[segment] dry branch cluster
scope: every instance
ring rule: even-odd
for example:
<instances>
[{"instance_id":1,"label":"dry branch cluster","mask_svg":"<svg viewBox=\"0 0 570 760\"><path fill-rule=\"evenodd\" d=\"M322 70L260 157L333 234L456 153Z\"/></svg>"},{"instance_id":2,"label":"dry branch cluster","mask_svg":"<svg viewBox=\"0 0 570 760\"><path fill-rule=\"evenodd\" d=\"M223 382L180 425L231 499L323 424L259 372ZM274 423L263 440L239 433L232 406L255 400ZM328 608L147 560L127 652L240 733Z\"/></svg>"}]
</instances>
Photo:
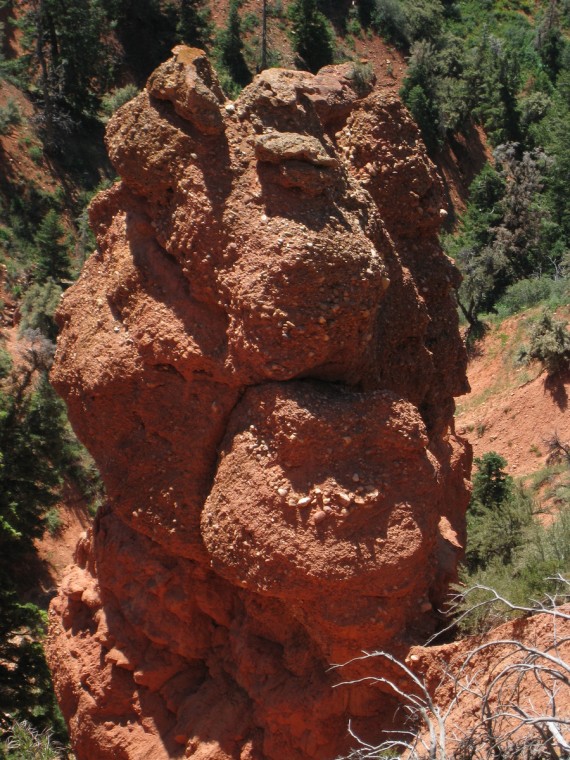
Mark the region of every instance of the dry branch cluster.
<instances>
[{"instance_id":1,"label":"dry branch cluster","mask_svg":"<svg viewBox=\"0 0 570 760\"><path fill-rule=\"evenodd\" d=\"M570 617L568 605L570 581L558 575L561 593L529 607L515 605L488 587L474 587L453 598L453 605L463 610L460 619L483 605L500 603L512 612L529 616L539 614L547 616L548 637L535 644L513 638L479 641L474 636L474 645L459 662L442 664L442 681L433 689L407 665L385 651L366 653L342 667L361 660L380 658L393 675L388 677L372 675L339 684L340 687L357 682L367 682L388 689L398 696L407 715L408 730L388 733L385 740L375 746L366 742L348 727L358 745L345 760L367 760L396 756L412 760L538 760L570 758ZM472 593L486 591L489 598L466 609L464 604Z\"/></svg>"}]
</instances>

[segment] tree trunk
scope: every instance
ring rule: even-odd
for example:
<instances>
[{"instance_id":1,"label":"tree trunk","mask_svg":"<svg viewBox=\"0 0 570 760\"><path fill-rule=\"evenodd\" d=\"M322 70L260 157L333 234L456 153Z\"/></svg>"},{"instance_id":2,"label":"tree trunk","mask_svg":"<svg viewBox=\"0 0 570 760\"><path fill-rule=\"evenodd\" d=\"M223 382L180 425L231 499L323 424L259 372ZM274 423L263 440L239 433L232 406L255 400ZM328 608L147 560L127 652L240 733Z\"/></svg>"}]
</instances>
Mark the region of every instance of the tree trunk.
<instances>
[{"instance_id":1,"label":"tree trunk","mask_svg":"<svg viewBox=\"0 0 570 760\"><path fill-rule=\"evenodd\" d=\"M263 0L262 7L262 24L261 47L261 60L260 71L266 70L267 66L267 0Z\"/></svg>"},{"instance_id":2,"label":"tree trunk","mask_svg":"<svg viewBox=\"0 0 570 760\"><path fill-rule=\"evenodd\" d=\"M36 47L36 55L40 66L41 72L40 78L43 103L44 127L46 137L45 141L48 146L54 144L54 106L50 81L50 72L44 49L44 2L41 0L36 7L36 24L37 28Z\"/></svg>"}]
</instances>

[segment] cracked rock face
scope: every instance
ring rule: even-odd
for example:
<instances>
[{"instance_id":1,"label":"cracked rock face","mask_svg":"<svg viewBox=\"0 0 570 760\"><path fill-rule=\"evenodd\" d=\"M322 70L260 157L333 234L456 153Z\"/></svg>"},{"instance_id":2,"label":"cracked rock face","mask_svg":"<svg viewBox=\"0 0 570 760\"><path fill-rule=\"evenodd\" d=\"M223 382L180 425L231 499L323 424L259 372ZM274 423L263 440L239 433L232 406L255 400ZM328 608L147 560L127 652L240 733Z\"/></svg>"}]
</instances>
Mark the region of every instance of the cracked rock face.
<instances>
[{"instance_id":1,"label":"cracked rock face","mask_svg":"<svg viewBox=\"0 0 570 760\"><path fill-rule=\"evenodd\" d=\"M463 540L470 453L453 430L453 397L466 391L465 361L451 292L459 276L437 244L443 190L410 117L397 100L354 90L350 65L324 68L318 75L273 69L260 74L235 103L226 102L202 51L181 47L151 77L146 90L117 112L107 128L108 151L122 180L93 201L90 217L99 245L60 308L61 333L52 380L68 405L74 428L96 458L109 499L76 551L76 561L52 606L48 650L57 690L78 760L169 758L299 760L332 758L351 747L346 723L370 739L393 721L394 697L365 683L334 688L335 683L365 674L359 662L341 673L329 667L379 647L401 655L432 631L448 582L453 579Z\"/></svg>"}]
</instances>

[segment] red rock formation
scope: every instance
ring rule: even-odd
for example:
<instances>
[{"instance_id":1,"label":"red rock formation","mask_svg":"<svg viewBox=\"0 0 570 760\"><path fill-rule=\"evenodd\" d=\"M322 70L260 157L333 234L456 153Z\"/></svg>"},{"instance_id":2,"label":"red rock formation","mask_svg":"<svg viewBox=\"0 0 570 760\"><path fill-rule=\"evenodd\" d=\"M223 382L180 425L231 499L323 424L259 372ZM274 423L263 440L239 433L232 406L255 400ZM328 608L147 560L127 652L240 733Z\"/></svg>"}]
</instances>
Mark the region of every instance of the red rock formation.
<instances>
[{"instance_id":1,"label":"red rock formation","mask_svg":"<svg viewBox=\"0 0 570 760\"><path fill-rule=\"evenodd\" d=\"M323 69L318 75L273 69L260 74L235 103L226 102L201 51L179 48L151 77L146 90L119 111L108 126L108 150L122 181L95 199L90 215L99 246L60 309L61 334L52 381L67 402L74 427L97 461L109 495L90 535L78 547L76 562L52 607L48 650L58 694L79 760L166 758L299 760L332 758L350 746L347 721L370 737L392 720L393 698L363 685L333 689L341 675L329 667L376 645L404 653L433 628L446 583L453 577L463 538L470 454L453 429L453 397L466 390L465 363L451 292L459 276L436 242L442 199L439 181L410 118L397 100L364 95L354 87L350 65Z\"/></svg>"}]
</instances>

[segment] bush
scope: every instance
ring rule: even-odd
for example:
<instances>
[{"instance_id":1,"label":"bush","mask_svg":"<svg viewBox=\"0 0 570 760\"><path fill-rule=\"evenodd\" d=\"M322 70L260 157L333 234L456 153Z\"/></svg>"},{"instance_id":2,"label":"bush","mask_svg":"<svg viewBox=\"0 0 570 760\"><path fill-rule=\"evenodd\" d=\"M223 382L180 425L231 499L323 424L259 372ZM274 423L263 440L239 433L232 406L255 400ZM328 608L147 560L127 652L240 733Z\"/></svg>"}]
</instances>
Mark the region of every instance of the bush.
<instances>
[{"instance_id":1,"label":"bush","mask_svg":"<svg viewBox=\"0 0 570 760\"><path fill-rule=\"evenodd\" d=\"M51 340L55 340L58 330L54 319L54 315L62 294L62 288L49 277L45 282L33 284L27 291L21 303L21 312L22 316L21 325L21 330L38 330Z\"/></svg>"},{"instance_id":2,"label":"bush","mask_svg":"<svg viewBox=\"0 0 570 760\"><path fill-rule=\"evenodd\" d=\"M0 707L0 724L4 728L6 718L21 721L26 720L39 732L51 726L59 740L66 741L66 731L53 694L50 675L43 651L42 640L45 634L46 615L35 604L22 604L19 594L17 568L21 567L22 558L34 550L33 541L42 535L46 526L57 529L57 519L54 509L61 496L61 488L65 478L72 478L81 464L79 445L73 435L65 416L65 407L46 380L54 346L38 332L28 331L27 342L20 346L21 359L15 369L0 383L0 543L2 547L0 558ZM44 755L36 754L36 745L12 744L8 757L14 760L30 760ZM4 747L0 741L0 757Z\"/></svg>"},{"instance_id":3,"label":"bush","mask_svg":"<svg viewBox=\"0 0 570 760\"><path fill-rule=\"evenodd\" d=\"M549 375L554 375L567 369L570 365L570 334L566 328L566 323L555 319L545 311L531 331L529 357L541 362Z\"/></svg>"},{"instance_id":4,"label":"bush","mask_svg":"<svg viewBox=\"0 0 570 760\"><path fill-rule=\"evenodd\" d=\"M12 360L9 352L4 349L0 347L0 380L1 380L8 376L12 368Z\"/></svg>"},{"instance_id":5,"label":"bush","mask_svg":"<svg viewBox=\"0 0 570 760\"><path fill-rule=\"evenodd\" d=\"M0 107L0 135L5 135L9 133L12 127L20 124L22 119L20 110L18 104L13 99L9 99L4 107Z\"/></svg>"},{"instance_id":6,"label":"bush","mask_svg":"<svg viewBox=\"0 0 570 760\"><path fill-rule=\"evenodd\" d=\"M55 536L62 530L63 522L59 511L56 506L47 512L45 516L45 521L46 527L48 531L51 536Z\"/></svg>"},{"instance_id":7,"label":"bush","mask_svg":"<svg viewBox=\"0 0 570 760\"><path fill-rule=\"evenodd\" d=\"M353 63L350 76L354 89L359 95L364 96L368 94L372 90L375 80L375 76L374 71L371 65L367 63Z\"/></svg>"},{"instance_id":8,"label":"bush","mask_svg":"<svg viewBox=\"0 0 570 760\"><path fill-rule=\"evenodd\" d=\"M385 731L386 739L375 746L360 739L350 724L348 730L357 745L347 757L337 760L377 760L388 757L405 757L411 760L498 760L568 758L568 722L564 714L560 697L570 687L570 667L561 645L569 640L562 635L570 620L570 615L562 608L556 607L570 598L570 583L565 578L559 577L559 595L533 607L516 605L491 588L475 587L460 594L461 604L467 607L463 615L467 616L487 605L499 604L518 615L544 614L540 643L506 638L487 641L476 640L467 655L439 663L441 679L438 685L433 666L429 667L429 681L414 671L414 656L408 665L384 650L368 653L336 668L341 669L357 661L369 661L368 675L336 684L339 688L356 683L376 684L383 690L388 689L398 700L407 716L406 731ZM457 726L456 709L462 714L461 726ZM380 667L375 665L376 658L381 661Z\"/></svg>"},{"instance_id":9,"label":"bush","mask_svg":"<svg viewBox=\"0 0 570 760\"><path fill-rule=\"evenodd\" d=\"M507 288L504 294L499 300L496 306L497 312L501 317L506 317L532 307L545 300L548 299L553 289L554 281L549 278L543 277L539 278L526 279L516 282Z\"/></svg>"},{"instance_id":10,"label":"bush","mask_svg":"<svg viewBox=\"0 0 570 760\"><path fill-rule=\"evenodd\" d=\"M61 745L52 739L52 732L47 729L41 732L37 731L28 721L14 721L9 730L9 736L0 748L3 752L1 756L9 760L59 760L64 757Z\"/></svg>"},{"instance_id":11,"label":"bush","mask_svg":"<svg viewBox=\"0 0 570 760\"><path fill-rule=\"evenodd\" d=\"M408 71L400 93L405 104L408 108L421 131L423 139L429 151L433 152L441 146L444 131L438 95L436 91L438 70L437 50L431 42L422 40L413 44L408 67Z\"/></svg>"},{"instance_id":12,"label":"bush","mask_svg":"<svg viewBox=\"0 0 570 760\"><path fill-rule=\"evenodd\" d=\"M465 562L469 572L484 570L493 564L508 565L512 564L515 552L523 543L526 528L532 523L534 508L532 496L521 486L515 486L511 479L507 493L501 502L487 506L473 498L467 516L467 529L468 539Z\"/></svg>"},{"instance_id":13,"label":"bush","mask_svg":"<svg viewBox=\"0 0 570 760\"><path fill-rule=\"evenodd\" d=\"M514 567L524 599L541 598L547 593L553 593L556 589L556 584L549 580L561 574L567 577L570 573L570 506L566 501L550 525L543 525L535 520L526 532L524 542L515 554Z\"/></svg>"},{"instance_id":14,"label":"bush","mask_svg":"<svg viewBox=\"0 0 570 760\"><path fill-rule=\"evenodd\" d=\"M406 14L401 0L377 0L375 9L372 14L372 22L375 28L383 35L397 44L409 46L410 40L407 31L407 23Z\"/></svg>"},{"instance_id":15,"label":"bush","mask_svg":"<svg viewBox=\"0 0 570 760\"><path fill-rule=\"evenodd\" d=\"M361 15L358 9L353 5L349 10L348 16L346 22L346 33L353 36L358 37L362 34Z\"/></svg>"},{"instance_id":16,"label":"bush","mask_svg":"<svg viewBox=\"0 0 570 760\"><path fill-rule=\"evenodd\" d=\"M464 587L475 587L465 605L457 606L460 613L471 610L470 614L461 617L459 628L466 635L488 630L502 622L513 612L503 604L497 605L483 603L488 595L486 589L493 588L500 597L508 598L517 605L528 605L530 599L542 599L547 595L557 592L559 583L555 580L559 575L570 576L570 501L562 491L558 503L558 512L550 525L545 526L535 518L536 510L532 493L515 482L506 472L506 460L494 452L489 452L475 461L479 468L473 479L473 495L467 514L467 541L465 567L461 570L460 579ZM549 447L567 446L554 437ZM535 481L533 487L535 492L544 482L544 475L541 482Z\"/></svg>"},{"instance_id":17,"label":"bush","mask_svg":"<svg viewBox=\"0 0 570 760\"><path fill-rule=\"evenodd\" d=\"M103 121L107 121L120 107L128 102L138 94L139 90L134 84L128 84L121 88L115 89L103 96L101 103L101 112L103 116Z\"/></svg>"},{"instance_id":18,"label":"bush","mask_svg":"<svg viewBox=\"0 0 570 760\"><path fill-rule=\"evenodd\" d=\"M42 163L44 155L42 147L38 145L31 145L28 151L29 156L36 165L40 165Z\"/></svg>"},{"instance_id":19,"label":"bush","mask_svg":"<svg viewBox=\"0 0 570 760\"><path fill-rule=\"evenodd\" d=\"M380 33L387 37L395 43L407 48L415 41L421 39L434 41L440 36L443 17L443 11L442 4L436 0L376 0L375 8L372 12L372 23Z\"/></svg>"}]
</instances>

